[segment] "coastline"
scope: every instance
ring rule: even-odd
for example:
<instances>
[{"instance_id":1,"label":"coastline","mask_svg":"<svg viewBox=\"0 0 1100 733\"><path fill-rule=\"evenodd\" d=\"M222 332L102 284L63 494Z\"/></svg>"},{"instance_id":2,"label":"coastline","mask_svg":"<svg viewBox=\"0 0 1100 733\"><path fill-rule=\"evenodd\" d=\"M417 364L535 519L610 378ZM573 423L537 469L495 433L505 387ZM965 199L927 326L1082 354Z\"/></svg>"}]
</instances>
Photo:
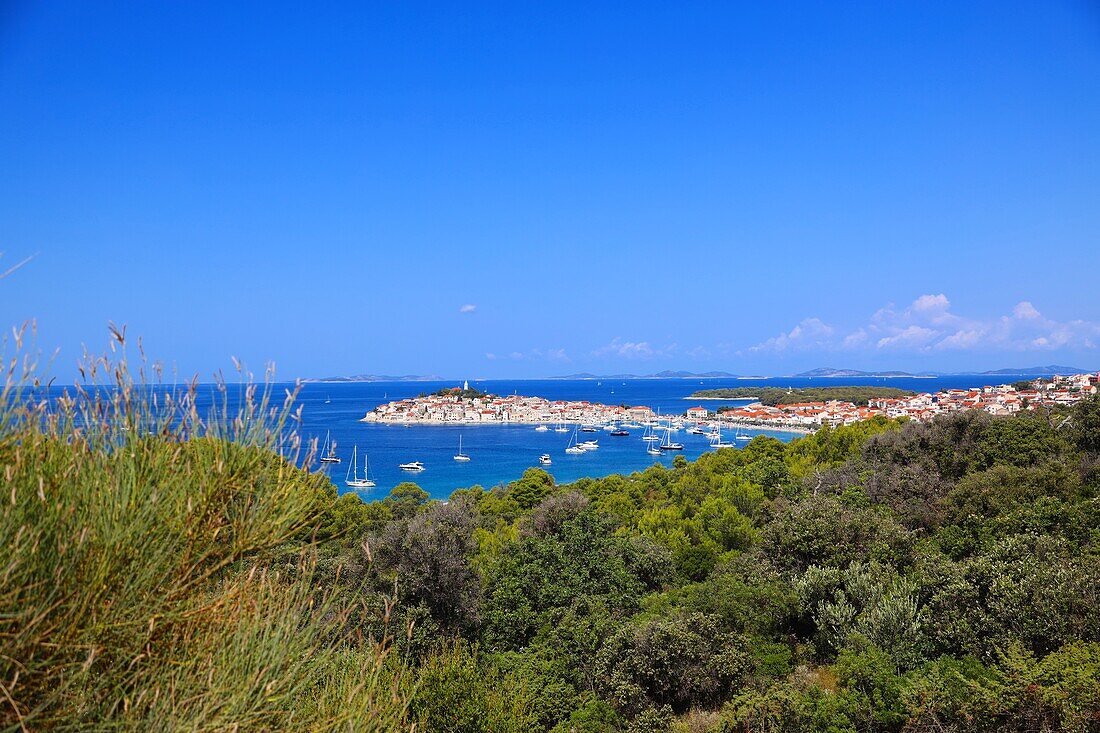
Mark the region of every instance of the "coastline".
<instances>
[{"instance_id":1,"label":"coastline","mask_svg":"<svg viewBox=\"0 0 1100 733\"><path fill-rule=\"evenodd\" d=\"M413 421L367 419L361 417L358 422L377 425L408 427L425 426L438 427L445 426L464 427L495 427L547 425L549 427L559 424L567 426L572 429L586 424L577 422L549 423L545 421L523 420L497 421L465 421L420 419ZM817 428L789 425L778 425L753 421L734 419L723 419L722 424L728 427L807 435L816 432ZM630 432L640 432L636 427Z\"/></svg>"},{"instance_id":2,"label":"coastline","mask_svg":"<svg viewBox=\"0 0 1100 733\"><path fill-rule=\"evenodd\" d=\"M747 401L751 404L760 402L759 396L739 397L730 398L726 397L702 397L689 395L680 399L691 401L737 401L735 402Z\"/></svg>"}]
</instances>

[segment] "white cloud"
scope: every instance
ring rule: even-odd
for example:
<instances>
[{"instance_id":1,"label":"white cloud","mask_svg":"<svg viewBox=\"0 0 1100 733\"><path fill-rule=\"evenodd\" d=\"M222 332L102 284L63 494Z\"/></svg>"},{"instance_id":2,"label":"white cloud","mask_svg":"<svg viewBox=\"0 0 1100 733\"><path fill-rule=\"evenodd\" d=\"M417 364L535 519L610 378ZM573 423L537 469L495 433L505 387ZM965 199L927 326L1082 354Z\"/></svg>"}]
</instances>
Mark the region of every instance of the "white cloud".
<instances>
[{"instance_id":1,"label":"white cloud","mask_svg":"<svg viewBox=\"0 0 1100 733\"><path fill-rule=\"evenodd\" d=\"M817 318L805 319L788 332L782 333L750 348L749 352L781 352L797 350L852 351L870 348L919 352L976 349L1012 351L1049 350L1060 348L1095 348L1100 341L1100 323L1078 320L1061 322L1045 317L1029 300L1016 303L1009 315L991 319L968 317L953 312L951 302L944 293L921 295L900 311L891 303L876 311L864 325L845 331L829 326Z\"/></svg>"},{"instance_id":2,"label":"white cloud","mask_svg":"<svg viewBox=\"0 0 1100 733\"><path fill-rule=\"evenodd\" d=\"M474 313L478 307L473 304L463 304L459 309L459 313L465 314Z\"/></svg>"},{"instance_id":3,"label":"white cloud","mask_svg":"<svg viewBox=\"0 0 1100 733\"><path fill-rule=\"evenodd\" d=\"M916 325L910 325L902 330L879 339L875 345L879 348L904 347L923 347L937 338L937 331Z\"/></svg>"},{"instance_id":4,"label":"white cloud","mask_svg":"<svg viewBox=\"0 0 1100 733\"><path fill-rule=\"evenodd\" d=\"M836 332L835 328L815 317L805 319L788 332L780 334L762 343L749 348L749 352L768 351L781 352L791 350L810 348L819 348L828 344Z\"/></svg>"},{"instance_id":5,"label":"white cloud","mask_svg":"<svg viewBox=\"0 0 1100 733\"><path fill-rule=\"evenodd\" d=\"M488 360L493 361L501 359L508 359L516 361L526 360L531 361L569 362L571 360L564 348L553 348L547 349L533 348L525 352L521 351L513 351L504 356L499 355L494 352L486 352L484 357Z\"/></svg>"},{"instance_id":6,"label":"white cloud","mask_svg":"<svg viewBox=\"0 0 1100 733\"><path fill-rule=\"evenodd\" d=\"M677 351L677 347L675 343L660 347L654 347L647 341L625 341L618 336L606 345L592 351L591 355L597 357L614 356L626 359L649 359L655 357L669 356Z\"/></svg>"},{"instance_id":7,"label":"white cloud","mask_svg":"<svg viewBox=\"0 0 1100 733\"><path fill-rule=\"evenodd\" d=\"M1013 314L1015 318L1029 320L1034 319L1042 317L1036 308L1028 301L1022 301L1013 308Z\"/></svg>"}]
</instances>

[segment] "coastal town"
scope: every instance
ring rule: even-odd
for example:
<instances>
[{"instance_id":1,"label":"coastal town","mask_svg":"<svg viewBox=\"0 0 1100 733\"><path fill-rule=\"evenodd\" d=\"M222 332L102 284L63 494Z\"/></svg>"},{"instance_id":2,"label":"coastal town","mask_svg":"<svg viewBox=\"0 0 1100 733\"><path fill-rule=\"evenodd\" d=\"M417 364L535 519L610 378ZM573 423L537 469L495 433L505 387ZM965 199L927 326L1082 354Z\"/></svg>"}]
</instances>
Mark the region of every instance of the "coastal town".
<instances>
[{"instance_id":1,"label":"coastal town","mask_svg":"<svg viewBox=\"0 0 1100 733\"><path fill-rule=\"evenodd\" d=\"M1100 390L1100 372L1041 379L1020 383L947 390L901 397L871 398L864 406L841 400L798 402L768 406L757 402L713 411L702 405L691 407L682 415L669 415L664 417L700 424L720 421L731 426L757 427L771 430L804 432L826 425L843 425L878 416L928 421L938 415L971 409L984 411L993 415L1010 415L1025 410L1036 410L1059 406L1070 406ZM607 405L585 401L550 400L534 396L497 396L477 392L466 385L432 394L385 403L369 412L361 421L371 423L412 424L538 424L543 425L641 423L654 422L655 412L648 406Z\"/></svg>"},{"instance_id":2,"label":"coastal town","mask_svg":"<svg viewBox=\"0 0 1100 733\"><path fill-rule=\"evenodd\" d=\"M649 420L654 414L652 408L641 406L630 407L606 405L584 401L549 400L544 398L518 395L504 396L489 395L470 390L468 383L460 389L442 390L434 394L400 400L381 405L362 418L362 422L386 423L471 424L509 423L518 424L603 424L619 422Z\"/></svg>"},{"instance_id":3,"label":"coastal town","mask_svg":"<svg viewBox=\"0 0 1100 733\"><path fill-rule=\"evenodd\" d=\"M1060 406L1070 406L1100 391L1100 372L1032 380L1022 383L978 387L970 389L952 389L897 398L871 398L865 407L846 401L799 402L767 406L757 403L721 410L722 418L744 425L762 426L776 429L786 427L816 428L825 425L844 425L881 415L886 417L928 421L939 415L966 410L980 410L993 415L1011 415L1024 410L1037 410ZM705 408L697 407L686 411L689 418L700 415Z\"/></svg>"}]
</instances>

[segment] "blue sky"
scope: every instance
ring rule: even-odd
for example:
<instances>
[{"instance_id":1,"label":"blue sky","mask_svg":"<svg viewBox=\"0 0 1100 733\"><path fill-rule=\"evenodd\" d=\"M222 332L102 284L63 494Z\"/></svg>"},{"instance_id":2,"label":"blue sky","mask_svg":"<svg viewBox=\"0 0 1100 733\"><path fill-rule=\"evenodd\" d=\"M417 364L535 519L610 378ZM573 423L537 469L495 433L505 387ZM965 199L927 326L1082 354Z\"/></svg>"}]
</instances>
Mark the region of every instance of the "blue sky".
<instances>
[{"instance_id":1,"label":"blue sky","mask_svg":"<svg viewBox=\"0 0 1100 733\"><path fill-rule=\"evenodd\" d=\"M666 368L780 374L817 366L959 370L1065 362L1097 369L1100 361L1100 13L1094 3L578 3L14 3L0 4L0 263L36 257L0 283L0 324L37 320L39 349L58 352L52 372L71 379L82 344L102 350L111 320L142 336L148 353L184 373L207 376L237 356L257 371L272 360L283 377L360 373L435 373L450 377L523 377L584 371L645 373Z\"/></svg>"}]
</instances>

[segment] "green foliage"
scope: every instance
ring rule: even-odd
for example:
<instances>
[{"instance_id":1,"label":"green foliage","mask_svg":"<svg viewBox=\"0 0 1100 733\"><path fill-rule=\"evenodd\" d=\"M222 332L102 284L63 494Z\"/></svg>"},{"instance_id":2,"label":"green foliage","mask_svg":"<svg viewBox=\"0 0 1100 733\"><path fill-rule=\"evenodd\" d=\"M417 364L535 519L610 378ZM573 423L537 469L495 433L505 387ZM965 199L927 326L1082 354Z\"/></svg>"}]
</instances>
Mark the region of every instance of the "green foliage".
<instances>
[{"instance_id":1,"label":"green foliage","mask_svg":"<svg viewBox=\"0 0 1100 733\"><path fill-rule=\"evenodd\" d=\"M148 730L169 727L193 730L342 730L353 724L364 730L393 730L403 722L406 692L387 681L384 648L348 637L331 619L338 619L354 600L334 589L318 588L310 538L322 534L339 540L371 514L352 499L338 501L326 478L300 469L276 453L289 407L271 408L266 393L249 390L240 415L215 414L202 420L193 412L193 393L153 394L153 388L130 383L123 363L109 367L116 381L102 388L79 390L47 414L17 398L18 388L9 384L0 400L0 471L4 475L5 499L0 505L0 687L0 730ZM93 379L107 364L97 362L85 371Z\"/></svg>"},{"instance_id":2,"label":"green foliage","mask_svg":"<svg viewBox=\"0 0 1100 733\"><path fill-rule=\"evenodd\" d=\"M865 407L870 399L910 397L916 392L896 388L867 386L836 386L830 387L785 389L774 387L747 387L700 390L693 393L690 397L701 398L742 399L753 398L768 406L806 402L842 401L851 402Z\"/></svg>"},{"instance_id":3,"label":"green foliage","mask_svg":"<svg viewBox=\"0 0 1100 733\"><path fill-rule=\"evenodd\" d=\"M640 546L615 533L615 524L605 516L585 508L549 527L546 535L526 535L490 570L486 592L486 625L483 633L487 644L494 649L517 649L523 647L547 620L551 611L568 607L577 600L599 598L611 614L626 614L636 609L641 595L645 589L650 560Z\"/></svg>"},{"instance_id":4,"label":"green foliage","mask_svg":"<svg viewBox=\"0 0 1100 733\"><path fill-rule=\"evenodd\" d=\"M1075 405L1071 413L1066 431L1068 440L1076 449L1093 455L1100 454L1100 393Z\"/></svg>"},{"instance_id":5,"label":"green foliage","mask_svg":"<svg viewBox=\"0 0 1100 733\"><path fill-rule=\"evenodd\" d=\"M523 476L518 480L509 485L507 494L521 509L530 510L539 504L554 489L554 481L552 476L544 470L536 467L525 469Z\"/></svg>"},{"instance_id":6,"label":"green foliage","mask_svg":"<svg viewBox=\"0 0 1100 733\"><path fill-rule=\"evenodd\" d=\"M412 482L403 482L396 485L383 501L383 505L388 509L393 517L399 519L406 519L414 515L418 509L429 501L430 495L416 484Z\"/></svg>"},{"instance_id":7,"label":"green foliage","mask_svg":"<svg viewBox=\"0 0 1100 733\"><path fill-rule=\"evenodd\" d=\"M525 733L535 728L537 720L533 712L533 698L524 680L480 663L475 652L459 642L433 653L423 660L416 671L411 710L421 729L435 733Z\"/></svg>"}]
</instances>

